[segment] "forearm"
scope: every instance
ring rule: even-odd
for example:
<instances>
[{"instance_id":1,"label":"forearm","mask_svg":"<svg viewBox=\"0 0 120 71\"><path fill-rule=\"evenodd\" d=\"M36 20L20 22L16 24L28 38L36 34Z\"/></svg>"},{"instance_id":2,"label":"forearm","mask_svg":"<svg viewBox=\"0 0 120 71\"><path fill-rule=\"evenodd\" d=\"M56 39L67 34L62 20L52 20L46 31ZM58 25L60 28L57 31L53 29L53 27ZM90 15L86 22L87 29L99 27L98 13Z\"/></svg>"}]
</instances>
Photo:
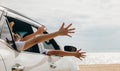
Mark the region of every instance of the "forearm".
<instances>
[{"instance_id":1,"label":"forearm","mask_svg":"<svg viewBox=\"0 0 120 71\"><path fill-rule=\"evenodd\" d=\"M37 35L35 38L35 42L37 43L46 41L56 37L59 36L59 32L54 32L52 33L40 35Z\"/></svg>"},{"instance_id":2,"label":"forearm","mask_svg":"<svg viewBox=\"0 0 120 71\"><path fill-rule=\"evenodd\" d=\"M35 33L28 35L21 39L21 41L25 41L36 36L37 35L36 31Z\"/></svg>"},{"instance_id":3,"label":"forearm","mask_svg":"<svg viewBox=\"0 0 120 71\"><path fill-rule=\"evenodd\" d=\"M52 50L48 52L48 55L52 55L63 56L75 56L75 52L68 52L57 50Z\"/></svg>"},{"instance_id":4,"label":"forearm","mask_svg":"<svg viewBox=\"0 0 120 71\"><path fill-rule=\"evenodd\" d=\"M59 33L57 32L55 32L53 33L40 35L35 35L32 39L31 37L28 41L27 39L25 46L23 50L25 50L33 46L34 45L39 43L42 42L49 40L57 36L59 36Z\"/></svg>"}]
</instances>

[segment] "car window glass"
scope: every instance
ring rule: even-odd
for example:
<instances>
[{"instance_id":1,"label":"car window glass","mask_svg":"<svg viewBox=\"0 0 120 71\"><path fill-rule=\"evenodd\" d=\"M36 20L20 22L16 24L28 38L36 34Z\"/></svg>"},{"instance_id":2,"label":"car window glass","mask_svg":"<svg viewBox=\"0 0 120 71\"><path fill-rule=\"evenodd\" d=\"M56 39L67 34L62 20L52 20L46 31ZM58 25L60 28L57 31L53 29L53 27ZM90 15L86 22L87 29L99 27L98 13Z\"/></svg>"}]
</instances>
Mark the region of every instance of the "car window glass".
<instances>
[{"instance_id":1,"label":"car window glass","mask_svg":"<svg viewBox=\"0 0 120 71\"><path fill-rule=\"evenodd\" d=\"M5 20L3 23L1 36L2 39L8 41L6 40L12 41L12 37L11 36L10 31L6 22Z\"/></svg>"},{"instance_id":2,"label":"car window glass","mask_svg":"<svg viewBox=\"0 0 120 71\"><path fill-rule=\"evenodd\" d=\"M0 23L0 38L2 33L3 27L4 22L5 24L5 17L3 16L1 16Z\"/></svg>"},{"instance_id":3,"label":"car window glass","mask_svg":"<svg viewBox=\"0 0 120 71\"><path fill-rule=\"evenodd\" d=\"M43 47L42 46L45 48L46 49L55 49L59 50L60 48L56 41L53 39L46 41L42 43L42 45L41 44L40 42L39 45L39 49ZM38 31L37 30L37 29L33 27L34 32ZM44 34L47 34L47 32L44 32Z\"/></svg>"},{"instance_id":4,"label":"car window glass","mask_svg":"<svg viewBox=\"0 0 120 71\"><path fill-rule=\"evenodd\" d=\"M60 47L56 41L57 40L51 39L49 40L48 40L42 43L42 46L40 42L39 44L39 48L40 50L43 46L45 49L53 49L60 50ZM36 32L38 30L35 28L33 28L34 32ZM47 30L46 32L45 30L44 34L48 34ZM40 49L40 47L41 47L41 48Z\"/></svg>"},{"instance_id":5,"label":"car window glass","mask_svg":"<svg viewBox=\"0 0 120 71\"><path fill-rule=\"evenodd\" d=\"M51 42L49 41L45 41L43 44L46 50L47 49L55 49Z\"/></svg>"},{"instance_id":6,"label":"car window glass","mask_svg":"<svg viewBox=\"0 0 120 71\"><path fill-rule=\"evenodd\" d=\"M0 19L1 19L3 11L0 11Z\"/></svg>"}]
</instances>

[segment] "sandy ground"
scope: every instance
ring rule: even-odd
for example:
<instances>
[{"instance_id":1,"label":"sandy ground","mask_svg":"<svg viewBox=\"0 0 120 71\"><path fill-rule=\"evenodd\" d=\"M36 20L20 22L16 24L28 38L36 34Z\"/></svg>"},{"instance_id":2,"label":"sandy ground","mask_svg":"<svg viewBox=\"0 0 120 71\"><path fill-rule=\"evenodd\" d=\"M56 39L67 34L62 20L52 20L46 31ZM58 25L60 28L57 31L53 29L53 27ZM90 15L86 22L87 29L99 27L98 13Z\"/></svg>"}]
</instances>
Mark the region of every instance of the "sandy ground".
<instances>
[{"instance_id":1,"label":"sandy ground","mask_svg":"<svg viewBox=\"0 0 120 71\"><path fill-rule=\"evenodd\" d=\"M80 71L120 71L120 64L94 64L92 65L80 65Z\"/></svg>"}]
</instances>

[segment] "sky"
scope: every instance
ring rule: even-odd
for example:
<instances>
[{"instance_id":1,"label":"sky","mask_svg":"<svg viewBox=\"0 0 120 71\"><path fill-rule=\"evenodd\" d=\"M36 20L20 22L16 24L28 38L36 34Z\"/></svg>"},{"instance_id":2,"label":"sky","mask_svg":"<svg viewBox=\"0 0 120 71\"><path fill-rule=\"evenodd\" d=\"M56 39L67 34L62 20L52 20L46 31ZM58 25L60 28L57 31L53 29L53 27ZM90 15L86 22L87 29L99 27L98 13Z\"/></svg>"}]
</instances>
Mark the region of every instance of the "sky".
<instances>
[{"instance_id":1,"label":"sky","mask_svg":"<svg viewBox=\"0 0 120 71\"><path fill-rule=\"evenodd\" d=\"M65 26L66 26L71 23L73 24L72 26L76 28L75 33L76 34L71 34L72 36L72 38L66 36L64 37L59 37L55 38L62 47L65 45L71 45L77 47L78 49L82 49L87 52L119 52L120 50L120 43L119 45L120 37L120 1L118 0L0 0L0 5L2 5L17 11L27 16L32 18L37 21L46 26L48 31L51 32L55 32L53 31L58 30L62 23L65 22Z\"/></svg>"}]
</instances>

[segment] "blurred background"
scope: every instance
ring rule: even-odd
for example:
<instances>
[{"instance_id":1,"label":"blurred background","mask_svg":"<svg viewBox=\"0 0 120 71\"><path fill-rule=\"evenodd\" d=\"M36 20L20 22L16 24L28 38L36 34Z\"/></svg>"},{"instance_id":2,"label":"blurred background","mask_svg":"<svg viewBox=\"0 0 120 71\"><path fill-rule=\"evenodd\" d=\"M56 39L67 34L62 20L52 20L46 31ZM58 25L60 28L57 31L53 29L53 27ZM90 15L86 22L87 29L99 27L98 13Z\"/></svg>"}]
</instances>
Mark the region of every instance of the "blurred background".
<instances>
[{"instance_id":1,"label":"blurred background","mask_svg":"<svg viewBox=\"0 0 120 71\"><path fill-rule=\"evenodd\" d=\"M66 24L66 26L71 23L73 23L73 27L77 28L76 29L75 34L71 34L72 36L72 38L68 37L59 37L55 38L62 47L65 45L72 45L80 49L80 48L87 52L119 52L120 50L120 9L120 0L0 0L0 5L10 8L19 12L39 22L47 27L47 31L52 32L59 29L59 28L64 21Z\"/></svg>"}]
</instances>

